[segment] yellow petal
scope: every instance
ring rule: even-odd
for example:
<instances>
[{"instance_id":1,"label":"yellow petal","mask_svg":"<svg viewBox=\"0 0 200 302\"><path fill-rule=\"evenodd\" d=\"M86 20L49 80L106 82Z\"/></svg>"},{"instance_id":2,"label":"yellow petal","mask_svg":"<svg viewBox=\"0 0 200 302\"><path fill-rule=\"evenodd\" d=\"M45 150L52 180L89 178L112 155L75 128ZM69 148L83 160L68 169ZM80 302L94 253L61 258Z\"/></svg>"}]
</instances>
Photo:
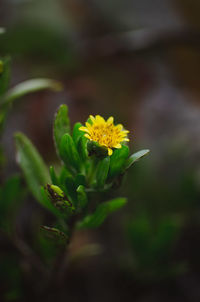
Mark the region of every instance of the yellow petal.
<instances>
[{"instance_id":1,"label":"yellow petal","mask_svg":"<svg viewBox=\"0 0 200 302\"><path fill-rule=\"evenodd\" d=\"M110 148L108 148L108 155L111 156L113 152L114 151Z\"/></svg>"},{"instance_id":2,"label":"yellow petal","mask_svg":"<svg viewBox=\"0 0 200 302\"><path fill-rule=\"evenodd\" d=\"M85 123L87 128L91 128L93 126L88 122Z\"/></svg>"},{"instance_id":3,"label":"yellow petal","mask_svg":"<svg viewBox=\"0 0 200 302\"><path fill-rule=\"evenodd\" d=\"M89 116L92 122L94 123L95 121L95 117L92 115Z\"/></svg>"},{"instance_id":4,"label":"yellow petal","mask_svg":"<svg viewBox=\"0 0 200 302\"><path fill-rule=\"evenodd\" d=\"M87 127L82 126L78 129L81 131L88 132L89 134L89 131Z\"/></svg>"},{"instance_id":5,"label":"yellow petal","mask_svg":"<svg viewBox=\"0 0 200 302\"><path fill-rule=\"evenodd\" d=\"M114 118L112 116L108 118L107 121L108 124L112 124L114 122Z\"/></svg>"},{"instance_id":6,"label":"yellow petal","mask_svg":"<svg viewBox=\"0 0 200 302\"><path fill-rule=\"evenodd\" d=\"M131 141L127 138L124 138L123 140L129 142L127 141Z\"/></svg>"},{"instance_id":7,"label":"yellow petal","mask_svg":"<svg viewBox=\"0 0 200 302\"><path fill-rule=\"evenodd\" d=\"M116 127L117 129L122 130L123 129L123 125L122 124L118 124Z\"/></svg>"},{"instance_id":8,"label":"yellow petal","mask_svg":"<svg viewBox=\"0 0 200 302\"><path fill-rule=\"evenodd\" d=\"M91 138L89 134L85 134L84 136L89 139Z\"/></svg>"},{"instance_id":9,"label":"yellow petal","mask_svg":"<svg viewBox=\"0 0 200 302\"><path fill-rule=\"evenodd\" d=\"M121 144L118 144L113 147L119 149L122 147Z\"/></svg>"},{"instance_id":10,"label":"yellow petal","mask_svg":"<svg viewBox=\"0 0 200 302\"><path fill-rule=\"evenodd\" d=\"M99 115L96 115L96 121L100 123L105 123L105 122L104 118Z\"/></svg>"}]
</instances>

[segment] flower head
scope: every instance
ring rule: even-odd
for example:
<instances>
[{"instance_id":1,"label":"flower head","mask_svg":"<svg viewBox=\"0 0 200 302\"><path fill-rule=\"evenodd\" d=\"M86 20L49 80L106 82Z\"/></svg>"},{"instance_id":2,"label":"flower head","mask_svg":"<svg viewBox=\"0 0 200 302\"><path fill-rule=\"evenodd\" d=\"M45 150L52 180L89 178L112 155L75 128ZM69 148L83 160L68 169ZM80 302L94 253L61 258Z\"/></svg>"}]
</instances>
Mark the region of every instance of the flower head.
<instances>
[{"instance_id":1,"label":"flower head","mask_svg":"<svg viewBox=\"0 0 200 302\"><path fill-rule=\"evenodd\" d=\"M90 115L90 117L91 123L87 122L85 127L83 126L79 128L81 131L86 132L85 137L92 141L96 142L101 146L105 146L108 150L108 155L111 156L113 152L113 148L118 148L116 149L122 148L121 143L125 141L130 141L127 137L127 133L129 133L129 131L125 130L121 124L119 124L115 126L113 117L108 118L107 121L102 117L98 115L94 116Z\"/></svg>"}]
</instances>

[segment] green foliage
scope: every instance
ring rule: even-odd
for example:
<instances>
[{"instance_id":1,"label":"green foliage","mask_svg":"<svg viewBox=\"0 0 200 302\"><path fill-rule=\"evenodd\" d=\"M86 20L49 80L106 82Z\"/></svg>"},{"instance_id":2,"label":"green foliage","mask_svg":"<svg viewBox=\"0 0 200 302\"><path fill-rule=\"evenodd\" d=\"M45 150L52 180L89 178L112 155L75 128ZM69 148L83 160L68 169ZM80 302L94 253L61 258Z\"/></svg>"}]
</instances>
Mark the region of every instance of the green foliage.
<instances>
[{"instance_id":1,"label":"green foliage","mask_svg":"<svg viewBox=\"0 0 200 302\"><path fill-rule=\"evenodd\" d=\"M85 188L83 185L79 185L77 189L77 193L78 205L78 211L80 207L80 209L81 209L85 208L88 203L88 198L86 193Z\"/></svg>"},{"instance_id":2,"label":"green foliage","mask_svg":"<svg viewBox=\"0 0 200 302\"><path fill-rule=\"evenodd\" d=\"M125 169L129 169L133 164L134 163L146 155L151 151L147 149L146 150L142 150L135 153L130 156L127 160L125 164Z\"/></svg>"},{"instance_id":3,"label":"green foliage","mask_svg":"<svg viewBox=\"0 0 200 302\"><path fill-rule=\"evenodd\" d=\"M52 208L51 203L44 199L41 193L41 186L47 184L50 180L48 171L46 166L43 160L40 155L36 149L27 137L21 133L17 133L15 136L16 145L17 149L17 160L19 164L22 169L27 183L30 190L34 196L41 204L47 208L52 211L53 207Z\"/></svg>"},{"instance_id":4,"label":"green foliage","mask_svg":"<svg viewBox=\"0 0 200 302\"><path fill-rule=\"evenodd\" d=\"M9 87L10 81L10 57L4 57L6 58L1 58L1 64L0 81L0 96L4 95ZM1 100L0 105L2 102Z\"/></svg>"},{"instance_id":5,"label":"green foliage","mask_svg":"<svg viewBox=\"0 0 200 302\"><path fill-rule=\"evenodd\" d=\"M9 233L10 233L12 229L13 219L18 209L21 204L20 200L21 200L25 193L24 189L22 187L21 180L19 176L11 176L0 188L0 228Z\"/></svg>"},{"instance_id":6,"label":"green foliage","mask_svg":"<svg viewBox=\"0 0 200 302\"><path fill-rule=\"evenodd\" d=\"M123 144L121 149L117 149L114 151L112 157L111 155L110 164L109 175L109 179L112 179L117 176L121 173L122 173L125 162L128 157L129 153L129 149L128 146L124 145Z\"/></svg>"},{"instance_id":7,"label":"green foliage","mask_svg":"<svg viewBox=\"0 0 200 302\"><path fill-rule=\"evenodd\" d=\"M17 99L22 97L27 94L40 91L42 90L49 89L55 91L60 91L62 88L61 84L58 82L50 79L46 79L42 78L40 79L33 79L25 81L17 85L8 91L5 95L2 101L2 104L7 104L12 102Z\"/></svg>"},{"instance_id":8,"label":"green foliage","mask_svg":"<svg viewBox=\"0 0 200 302\"><path fill-rule=\"evenodd\" d=\"M48 89L55 91L59 91L63 88L59 82L49 79L42 78L38 79L34 79L28 80L18 84L14 87L10 89L9 90L10 78L10 58L8 57L3 57L5 58L0 58L0 133L2 130L9 111L13 102L14 101L28 94L39 91L43 90Z\"/></svg>"},{"instance_id":9,"label":"green foliage","mask_svg":"<svg viewBox=\"0 0 200 302\"><path fill-rule=\"evenodd\" d=\"M22 134L15 135L18 161L23 171L30 190L37 200L45 207L55 214L58 220L62 218L64 228L68 229L68 235L70 236L71 229L74 224L79 228L88 228L97 227L102 224L108 215L122 207L126 203L126 199L122 198L117 198L108 202L98 203L95 210L92 214L90 210L94 208L93 198L95 193L105 192L111 189L117 181L125 172L129 154L129 147L122 144L122 148L114 150L112 156L109 156L106 148L93 141L89 141L79 129L82 125L79 123L74 124L72 136L70 130L70 121L68 115L68 109L66 105L62 105L58 110L54 122L53 127L54 139L58 154L62 161L61 166L57 175L52 165L50 168L50 178L46 167L41 157L36 149L28 139ZM60 226L45 227L48 232L58 235ZM141 152L139 155L135 156L134 160L138 159L142 156ZM77 223L78 218L82 220Z\"/></svg>"},{"instance_id":10,"label":"green foliage","mask_svg":"<svg viewBox=\"0 0 200 302\"><path fill-rule=\"evenodd\" d=\"M110 163L110 157L106 156L108 157L106 157L100 161L99 162L97 166L96 175L96 182L95 186L98 188L103 188L105 184L108 174Z\"/></svg>"},{"instance_id":11,"label":"green foliage","mask_svg":"<svg viewBox=\"0 0 200 302\"><path fill-rule=\"evenodd\" d=\"M102 224L109 214L119 209L126 204L127 201L126 198L117 198L110 201L105 202L99 205L93 214L86 216L82 221L78 222L76 228L79 229L90 228L94 228L98 227Z\"/></svg>"},{"instance_id":12,"label":"green foliage","mask_svg":"<svg viewBox=\"0 0 200 302\"><path fill-rule=\"evenodd\" d=\"M169 262L169 257L172 250L175 242L179 234L181 225L182 225L181 220L177 217L166 216L157 221L153 220L146 215L141 215L136 217L129 223L127 228L129 241L133 250L133 254L135 259L135 268L137 271L139 276L151 278L159 275L160 277L171 269Z\"/></svg>"},{"instance_id":13,"label":"green foliage","mask_svg":"<svg viewBox=\"0 0 200 302\"><path fill-rule=\"evenodd\" d=\"M61 140L64 134L66 133L70 133L70 123L68 115L68 107L65 105L61 105L58 110L55 117L54 124L53 132L54 134L54 138L55 144L58 154L60 154L60 146Z\"/></svg>"},{"instance_id":14,"label":"green foliage","mask_svg":"<svg viewBox=\"0 0 200 302\"><path fill-rule=\"evenodd\" d=\"M77 149L73 140L69 133L65 133L67 134L64 134L61 140L61 147L60 145L62 159L68 164L69 164L71 168L77 170L75 171L80 171L81 166L81 162Z\"/></svg>"}]
</instances>

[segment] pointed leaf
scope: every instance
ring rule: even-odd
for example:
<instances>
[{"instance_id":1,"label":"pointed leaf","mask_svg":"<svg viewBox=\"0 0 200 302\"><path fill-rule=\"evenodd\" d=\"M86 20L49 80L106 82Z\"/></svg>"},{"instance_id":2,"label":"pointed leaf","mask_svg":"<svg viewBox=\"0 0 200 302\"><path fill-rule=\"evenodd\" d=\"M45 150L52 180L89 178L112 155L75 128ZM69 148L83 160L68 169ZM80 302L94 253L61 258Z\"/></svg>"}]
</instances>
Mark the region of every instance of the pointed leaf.
<instances>
[{"instance_id":1,"label":"pointed leaf","mask_svg":"<svg viewBox=\"0 0 200 302\"><path fill-rule=\"evenodd\" d=\"M78 207L82 208L81 209L85 207L88 203L88 200L87 195L85 191L85 187L82 185L80 185L77 189L77 195L78 203Z\"/></svg>"},{"instance_id":2,"label":"pointed leaf","mask_svg":"<svg viewBox=\"0 0 200 302\"><path fill-rule=\"evenodd\" d=\"M17 133L15 136L16 145L17 151L17 160L24 173L28 186L30 190L37 200L44 206L48 208L49 208L49 206L42 197L41 192L41 186L45 185L46 184L50 182L48 171L46 166L43 160L35 147L27 137L21 133Z\"/></svg>"},{"instance_id":3,"label":"pointed leaf","mask_svg":"<svg viewBox=\"0 0 200 302\"><path fill-rule=\"evenodd\" d=\"M99 205L93 214L87 216L81 221L76 224L77 229L91 228L95 228L101 225L110 213L111 213L119 209L126 204L127 201L126 198L117 198L110 201L106 202L105 202Z\"/></svg>"},{"instance_id":4,"label":"pointed leaf","mask_svg":"<svg viewBox=\"0 0 200 302\"><path fill-rule=\"evenodd\" d=\"M88 158L88 154L87 145L88 139L86 137L82 136L81 136L78 141L77 144L77 148L79 155L83 162L87 160Z\"/></svg>"},{"instance_id":5,"label":"pointed leaf","mask_svg":"<svg viewBox=\"0 0 200 302\"><path fill-rule=\"evenodd\" d=\"M61 140L60 151L61 149L61 155L64 162L67 166L69 165L75 169L79 171L80 169L81 163L80 158L73 140L71 136L68 134L64 134Z\"/></svg>"},{"instance_id":6,"label":"pointed leaf","mask_svg":"<svg viewBox=\"0 0 200 302\"><path fill-rule=\"evenodd\" d=\"M82 124L78 122L76 123L75 124L73 128L73 132L72 136L75 143L77 146L78 140L79 142L80 137L84 136L84 133L78 129L82 126Z\"/></svg>"},{"instance_id":7,"label":"pointed leaf","mask_svg":"<svg viewBox=\"0 0 200 302\"><path fill-rule=\"evenodd\" d=\"M103 188L105 184L108 174L110 162L110 157L105 157L105 158L99 161L96 172L96 187L99 188Z\"/></svg>"},{"instance_id":8,"label":"pointed leaf","mask_svg":"<svg viewBox=\"0 0 200 302\"><path fill-rule=\"evenodd\" d=\"M52 183L53 184L59 186L59 180L56 174L53 166L50 166L49 171Z\"/></svg>"},{"instance_id":9,"label":"pointed leaf","mask_svg":"<svg viewBox=\"0 0 200 302\"><path fill-rule=\"evenodd\" d=\"M1 65L0 82L0 96L2 96L7 90L9 86L10 80L10 58L8 57L1 59ZM2 99L0 102L0 105L2 105Z\"/></svg>"},{"instance_id":10,"label":"pointed leaf","mask_svg":"<svg viewBox=\"0 0 200 302\"><path fill-rule=\"evenodd\" d=\"M116 149L113 153L113 154L110 158L110 165L109 174L108 176L110 180L117 176L122 172L123 172L123 168L126 160L127 160L129 154L129 150L128 146L124 145L122 145L122 148L118 149Z\"/></svg>"},{"instance_id":11,"label":"pointed leaf","mask_svg":"<svg viewBox=\"0 0 200 302\"><path fill-rule=\"evenodd\" d=\"M28 80L16 85L16 86L8 91L4 97L2 103L5 104L10 103L16 99L22 97L27 94L39 91L46 89L49 89L55 91L60 91L62 88L61 84L59 82L49 79L41 78L37 78L39 79L34 79Z\"/></svg>"},{"instance_id":12,"label":"pointed leaf","mask_svg":"<svg viewBox=\"0 0 200 302\"><path fill-rule=\"evenodd\" d=\"M70 132L70 121L68 115L68 107L65 105L61 105L58 110L55 117L54 124L54 130L53 128L54 138L55 144L58 152L60 155L60 146L61 140L64 134Z\"/></svg>"},{"instance_id":13,"label":"pointed leaf","mask_svg":"<svg viewBox=\"0 0 200 302\"><path fill-rule=\"evenodd\" d=\"M133 163L137 161L141 158L149 153L151 151L148 149L144 149L146 150L142 150L135 153L130 156L127 160L125 165L125 169L129 169L132 165Z\"/></svg>"}]
</instances>

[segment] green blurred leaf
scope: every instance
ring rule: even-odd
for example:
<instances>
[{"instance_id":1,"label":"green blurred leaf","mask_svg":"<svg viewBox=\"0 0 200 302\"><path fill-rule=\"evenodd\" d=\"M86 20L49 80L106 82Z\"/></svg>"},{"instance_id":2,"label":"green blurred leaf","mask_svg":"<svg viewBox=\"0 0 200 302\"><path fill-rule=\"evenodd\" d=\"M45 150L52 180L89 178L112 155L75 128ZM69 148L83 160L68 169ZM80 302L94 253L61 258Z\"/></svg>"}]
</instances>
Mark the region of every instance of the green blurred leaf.
<instances>
[{"instance_id":1,"label":"green blurred leaf","mask_svg":"<svg viewBox=\"0 0 200 302\"><path fill-rule=\"evenodd\" d=\"M52 183L53 184L59 186L59 180L56 174L53 166L50 166L49 171Z\"/></svg>"},{"instance_id":2,"label":"green blurred leaf","mask_svg":"<svg viewBox=\"0 0 200 302\"><path fill-rule=\"evenodd\" d=\"M60 151L61 149L61 156L64 162L67 166L69 165L79 172L81 165L81 163L80 158L73 140L71 136L67 133L65 134L64 134L61 140Z\"/></svg>"},{"instance_id":3,"label":"green blurred leaf","mask_svg":"<svg viewBox=\"0 0 200 302\"><path fill-rule=\"evenodd\" d=\"M142 150L135 153L130 156L127 160L125 165L125 169L129 169L132 165L133 163L137 161L141 158L146 155L151 151L147 149L143 150Z\"/></svg>"},{"instance_id":4,"label":"green blurred leaf","mask_svg":"<svg viewBox=\"0 0 200 302\"><path fill-rule=\"evenodd\" d=\"M78 207L82 208L80 209L86 208L84 207L88 204L88 200L87 195L85 191L85 187L82 185L80 185L77 189L77 195L78 203Z\"/></svg>"},{"instance_id":5,"label":"green blurred leaf","mask_svg":"<svg viewBox=\"0 0 200 302\"><path fill-rule=\"evenodd\" d=\"M54 124L53 132L54 134L54 139L57 151L60 155L60 148L61 140L64 134L66 133L70 133L70 121L68 115L68 107L65 105L61 105L58 110L55 117Z\"/></svg>"},{"instance_id":6,"label":"green blurred leaf","mask_svg":"<svg viewBox=\"0 0 200 302\"><path fill-rule=\"evenodd\" d=\"M123 172L124 165L126 160L127 160L129 154L129 150L128 146L124 145L122 145L122 148L118 149L115 150L110 158L110 167L108 176L110 180L111 179L112 179L118 175L122 172Z\"/></svg>"},{"instance_id":7,"label":"green blurred leaf","mask_svg":"<svg viewBox=\"0 0 200 302\"><path fill-rule=\"evenodd\" d=\"M95 228L101 225L110 213L111 213L119 209L126 204L127 201L126 198L117 198L110 201L106 202L105 202L99 205L93 214L87 216L81 221L77 223L76 228L78 229L91 228Z\"/></svg>"},{"instance_id":8,"label":"green blurred leaf","mask_svg":"<svg viewBox=\"0 0 200 302\"><path fill-rule=\"evenodd\" d=\"M97 166L96 175L96 184L95 184L97 188L103 188L105 184L108 174L110 162L110 158L109 156L107 157L103 158L105 159L100 160Z\"/></svg>"},{"instance_id":9,"label":"green blurred leaf","mask_svg":"<svg viewBox=\"0 0 200 302\"><path fill-rule=\"evenodd\" d=\"M80 184L81 185L86 186L86 180L85 175L84 175L80 173L76 175L75 180L75 184L77 188Z\"/></svg>"},{"instance_id":10,"label":"green blurred leaf","mask_svg":"<svg viewBox=\"0 0 200 302\"><path fill-rule=\"evenodd\" d=\"M6 32L5 28L1 27L0 28L0 34L4 34Z\"/></svg>"},{"instance_id":11,"label":"green blurred leaf","mask_svg":"<svg viewBox=\"0 0 200 302\"><path fill-rule=\"evenodd\" d=\"M0 188L0 226L3 227L7 232L9 228L13 221L12 220L12 216L20 205L21 205L21 201L23 196L25 192L22 186L21 185L21 180L19 176L13 176L7 180Z\"/></svg>"},{"instance_id":12,"label":"green blurred leaf","mask_svg":"<svg viewBox=\"0 0 200 302\"><path fill-rule=\"evenodd\" d=\"M45 185L50 182L48 170L43 160L38 152L34 146L31 142L25 135L21 133L16 133L15 137L17 152L17 160L24 173L28 186L30 190L36 199L45 207L54 212L54 209L50 202L43 198L41 191L41 186Z\"/></svg>"},{"instance_id":13,"label":"green blurred leaf","mask_svg":"<svg viewBox=\"0 0 200 302\"><path fill-rule=\"evenodd\" d=\"M0 96L4 95L7 90L9 86L10 80L10 57L4 57L6 58L1 58L2 67L2 71L0 75ZM0 100L0 105L2 104L2 100Z\"/></svg>"},{"instance_id":14,"label":"green blurred leaf","mask_svg":"<svg viewBox=\"0 0 200 302\"><path fill-rule=\"evenodd\" d=\"M41 229L41 234L50 240L53 240L53 242L59 245L62 245L67 243L68 239L69 239L65 233L56 228L52 227L45 226L41 226L40 231Z\"/></svg>"},{"instance_id":15,"label":"green blurred leaf","mask_svg":"<svg viewBox=\"0 0 200 302\"><path fill-rule=\"evenodd\" d=\"M40 91L45 89L49 89L55 91L59 91L62 89L62 85L58 82L54 80L42 78L38 79L34 79L28 80L18 84L13 88L8 91L4 97L1 102L1 104L8 104L13 102L14 100L24 96L24 95L35 92Z\"/></svg>"}]
</instances>

